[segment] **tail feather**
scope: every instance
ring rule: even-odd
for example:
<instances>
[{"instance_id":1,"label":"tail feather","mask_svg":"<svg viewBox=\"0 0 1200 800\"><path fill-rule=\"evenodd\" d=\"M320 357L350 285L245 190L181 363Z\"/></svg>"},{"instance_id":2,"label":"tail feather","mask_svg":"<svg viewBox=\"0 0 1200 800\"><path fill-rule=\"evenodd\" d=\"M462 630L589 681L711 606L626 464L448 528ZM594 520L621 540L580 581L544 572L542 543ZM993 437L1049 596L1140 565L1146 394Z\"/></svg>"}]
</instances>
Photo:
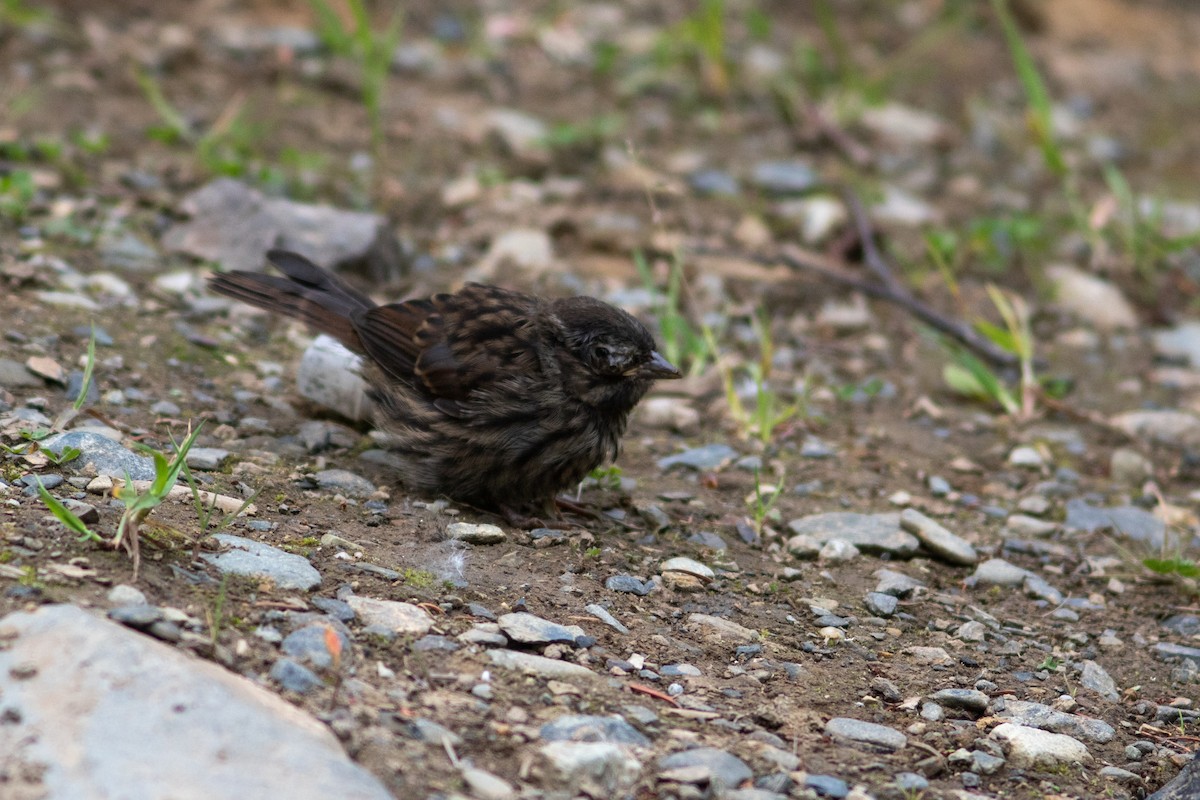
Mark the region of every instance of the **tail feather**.
<instances>
[{"instance_id":1,"label":"tail feather","mask_svg":"<svg viewBox=\"0 0 1200 800\"><path fill-rule=\"evenodd\" d=\"M267 259L284 273L286 277L239 271L216 274L209 279L209 287L214 291L262 309L300 320L316 330L332 336L353 351L363 353L364 349L353 321L355 316L375 306L374 302L335 276L298 254L280 250L271 250Z\"/></svg>"}]
</instances>

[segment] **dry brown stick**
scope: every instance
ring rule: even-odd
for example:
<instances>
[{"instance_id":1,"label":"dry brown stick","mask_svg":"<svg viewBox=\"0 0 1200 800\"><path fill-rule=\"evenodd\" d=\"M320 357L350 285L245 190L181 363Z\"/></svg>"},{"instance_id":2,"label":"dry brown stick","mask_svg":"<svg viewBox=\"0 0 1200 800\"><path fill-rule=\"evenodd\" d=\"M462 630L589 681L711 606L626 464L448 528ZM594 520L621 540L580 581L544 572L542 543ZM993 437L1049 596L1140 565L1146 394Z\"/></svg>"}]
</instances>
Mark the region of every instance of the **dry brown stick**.
<instances>
[{"instance_id":1,"label":"dry brown stick","mask_svg":"<svg viewBox=\"0 0 1200 800\"><path fill-rule=\"evenodd\" d=\"M794 245L785 245L775 257L719 249L695 248L691 251L697 254L746 259L769 267L781 263L793 269L813 272L830 281L899 306L927 325L961 344L994 364L1006 367L1019 367L1019 359L1013 354L998 347L962 321L948 318L916 298L902 287L898 290L889 285L861 280L848 273L849 265Z\"/></svg>"}]
</instances>

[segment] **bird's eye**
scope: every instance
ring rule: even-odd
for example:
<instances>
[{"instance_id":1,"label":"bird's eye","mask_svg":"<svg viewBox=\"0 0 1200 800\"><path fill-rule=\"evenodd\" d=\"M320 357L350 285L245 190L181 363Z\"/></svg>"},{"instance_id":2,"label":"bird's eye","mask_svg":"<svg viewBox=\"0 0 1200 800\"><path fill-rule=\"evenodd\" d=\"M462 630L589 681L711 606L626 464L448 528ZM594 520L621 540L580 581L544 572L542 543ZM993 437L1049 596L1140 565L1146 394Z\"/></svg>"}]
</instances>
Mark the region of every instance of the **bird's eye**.
<instances>
[{"instance_id":1,"label":"bird's eye","mask_svg":"<svg viewBox=\"0 0 1200 800\"><path fill-rule=\"evenodd\" d=\"M607 361L610 355L610 352L608 348L602 346L598 346L593 350L594 354L597 359Z\"/></svg>"}]
</instances>

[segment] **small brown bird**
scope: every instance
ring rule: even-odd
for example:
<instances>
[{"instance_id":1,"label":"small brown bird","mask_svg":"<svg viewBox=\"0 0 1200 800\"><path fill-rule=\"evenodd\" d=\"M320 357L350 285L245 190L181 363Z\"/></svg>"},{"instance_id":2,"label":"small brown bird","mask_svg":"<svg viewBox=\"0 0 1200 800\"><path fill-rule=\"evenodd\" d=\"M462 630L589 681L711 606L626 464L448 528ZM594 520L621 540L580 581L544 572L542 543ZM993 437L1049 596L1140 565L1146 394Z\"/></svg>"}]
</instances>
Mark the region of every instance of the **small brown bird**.
<instances>
[{"instance_id":1,"label":"small brown bird","mask_svg":"<svg viewBox=\"0 0 1200 800\"><path fill-rule=\"evenodd\" d=\"M680 372L656 351L651 333L629 313L585 295L551 301L503 288L472 283L455 292L381 306L297 253L273 249L266 256L286 277L236 271L213 276L211 289L257 307L299 319L365 357L363 373L376 403L378 426L394 435L401 480L411 490L450 497L513 517L517 508L549 503L557 492L574 485L605 460L616 458L629 413L657 379L680 378Z\"/></svg>"}]
</instances>

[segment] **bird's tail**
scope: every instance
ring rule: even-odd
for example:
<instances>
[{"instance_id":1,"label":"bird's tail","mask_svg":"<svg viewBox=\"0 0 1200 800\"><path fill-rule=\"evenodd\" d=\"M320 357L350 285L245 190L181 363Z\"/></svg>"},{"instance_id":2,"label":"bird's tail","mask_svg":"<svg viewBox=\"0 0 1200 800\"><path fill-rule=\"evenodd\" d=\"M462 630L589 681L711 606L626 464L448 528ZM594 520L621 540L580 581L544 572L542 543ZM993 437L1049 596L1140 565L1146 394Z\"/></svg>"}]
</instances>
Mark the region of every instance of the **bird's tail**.
<instances>
[{"instance_id":1,"label":"bird's tail","mask_svg":"<svg viewBox=\"0 0 1200 800\"><path fill-rule=\"evenodd\" d=\"M285 277L241 271L216 274L209 279L209 289L262 309L300 320L316 330L332 336L354 352L364 353L363 347L353 321L354 317L376 306L371 299L351 287L340 278L318 266L305 257L293 252L275 249L267 253L267 260L283 273Z\"/></svg>"}]
</instances>

